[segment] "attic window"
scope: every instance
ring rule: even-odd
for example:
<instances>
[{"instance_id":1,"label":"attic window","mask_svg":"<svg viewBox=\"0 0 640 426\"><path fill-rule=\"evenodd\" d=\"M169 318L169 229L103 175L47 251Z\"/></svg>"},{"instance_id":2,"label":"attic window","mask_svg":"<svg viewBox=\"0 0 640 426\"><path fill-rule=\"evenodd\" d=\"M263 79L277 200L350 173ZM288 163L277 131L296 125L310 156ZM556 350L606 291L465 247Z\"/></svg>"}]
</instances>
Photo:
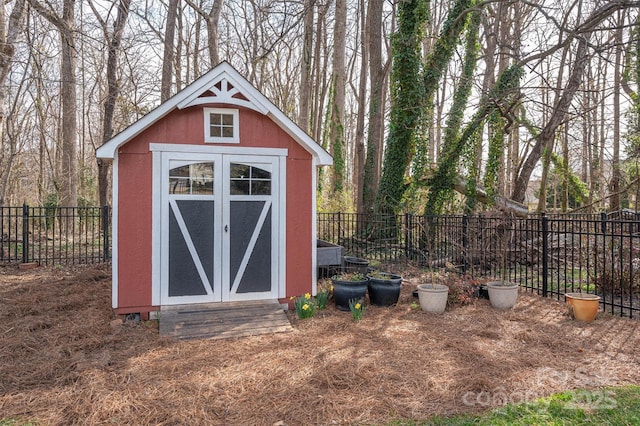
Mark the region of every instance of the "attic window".
<instances>
[{"instance_id":1,"label":"attic window","mask_svg":"<svg viewBox=\"0 0 640 426\"><path fill-rule=\"evenodd\" d=\"M239 111L235 109L204 108L204 128L205 142L210 143L239 143Z\"/></svg>"}]
</instances>

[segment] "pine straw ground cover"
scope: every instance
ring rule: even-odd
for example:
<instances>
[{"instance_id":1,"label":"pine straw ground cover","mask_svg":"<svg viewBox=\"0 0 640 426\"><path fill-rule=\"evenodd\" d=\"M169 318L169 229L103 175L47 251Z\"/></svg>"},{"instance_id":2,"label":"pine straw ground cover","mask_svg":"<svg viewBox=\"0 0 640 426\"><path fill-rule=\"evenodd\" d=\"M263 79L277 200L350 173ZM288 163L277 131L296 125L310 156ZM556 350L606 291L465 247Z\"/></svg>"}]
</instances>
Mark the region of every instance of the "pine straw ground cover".
<instances>
[{"instance_id":1,"label":"pine straw ground cover","mask_svg":"<svg viewBox=\"0 0 640 426\"><path fill-rule=\"evenodd\" d=\"M93 268L19 270L0 267L0 419L39 424L234 424L241 425L382 424L397 419L427 420L430 416L479 411L509 401L517 402L569 389L640 383L638 321L604 315L589 325L569 320L561 304L523 293L513 311L498 312L481 298L466 306L454 307L442 315L427 314L410 307L416 279L404 285L399 305L393 308L368 307L364 319L356 324L348 313L338 311L332 306L308 320L292 319L294 332L226 340L174 341L159 337L154 322L135 325L117 323L110 307L110 277L107 267Z\"/></svg>"}]
</instances>

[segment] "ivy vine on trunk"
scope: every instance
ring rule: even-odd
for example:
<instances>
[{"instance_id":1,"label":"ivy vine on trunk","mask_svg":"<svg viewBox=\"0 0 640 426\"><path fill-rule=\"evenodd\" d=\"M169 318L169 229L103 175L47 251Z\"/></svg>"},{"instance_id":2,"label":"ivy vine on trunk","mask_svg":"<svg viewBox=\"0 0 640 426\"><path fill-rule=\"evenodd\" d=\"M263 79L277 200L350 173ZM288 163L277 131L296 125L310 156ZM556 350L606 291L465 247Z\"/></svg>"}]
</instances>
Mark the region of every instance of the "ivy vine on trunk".
<instances>
[{"instance_id":1,"label":"ivy vine on trunk","mask_svg":"<svg viewBox=\"0 0 640 426\"><path fill-rule=\"evenodd\" d=\"M425 24L428 18L427 0L409 0L398 3L398 29L391 38L393 57L391 77L391 96L392 102L390 114L390 127L380 184L376 200L376 210L385 213L394 213L401 200L404 189L404 176L415 146L415 129L422 113L423 97L424 93L421 82L421 55L420 48Z\"/></svg>"},{"instance_id":2,"label":"ivy vine on trunk","mask_svg":"<svg viewBox=\"0 0 640 426\"><path fill-rule=\"evenodd\" d=\"M449 11L440 33L424 64L424 71L421 75L420 46L425 24L428 18L428 2L424 0L408 0L398 4L398 29L392 38L393 64L391 78L391 93L392 103L390 115L390 127L380 184L376 200L376 211L386 213L396 213L399 209L406 189L405 176L416 148L416 131L427 105L431 104L444 70L448 65L455 51L468 20L468 12L475 4L475 0L457 0Z\"/></svg>"},{"instance_id":3,"label":"ivy vine on trunk","mask_svg":"<svg viewBox=\"0 0 640 426\"><path fill-rule=\"evenodd\" d=\"M478 109L467 124L458 138L447 146L438 163L438 167L435 173L428 181L429 190L428 201L424 211L427 215L440 213L448 195L454 186L458 177L458 164L461 154L471 141L475 140L475 136L489 115L495 111L501 111L505 113L512 110L514 104L518 102L517 96L519 84L524 71L522 67L517 65L512 65L501 74L495 87L482 99Z\"/></svg>"}]
</instances>

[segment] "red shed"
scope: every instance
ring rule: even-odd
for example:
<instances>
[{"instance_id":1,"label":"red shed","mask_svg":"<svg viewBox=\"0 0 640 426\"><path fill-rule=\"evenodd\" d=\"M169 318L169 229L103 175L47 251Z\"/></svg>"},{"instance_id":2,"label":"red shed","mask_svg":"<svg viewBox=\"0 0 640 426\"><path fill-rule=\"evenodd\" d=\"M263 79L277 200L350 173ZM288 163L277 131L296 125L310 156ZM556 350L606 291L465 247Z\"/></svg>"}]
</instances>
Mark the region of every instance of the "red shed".
<instances>
[{"instance_id":1,"label":"red shed","mask_svg":"<svg viewBox=\"0 0 640 426\"><path fill-rule=\"evenodd\" d=\"M330 155L227 63L223 62L116 136L97 150L97 158L113 159L113 306L118 314L152 312L164 305L276 299L285 302L290 296L316 292L316 168L333 163Z\"/></svg>"}]
</instances>

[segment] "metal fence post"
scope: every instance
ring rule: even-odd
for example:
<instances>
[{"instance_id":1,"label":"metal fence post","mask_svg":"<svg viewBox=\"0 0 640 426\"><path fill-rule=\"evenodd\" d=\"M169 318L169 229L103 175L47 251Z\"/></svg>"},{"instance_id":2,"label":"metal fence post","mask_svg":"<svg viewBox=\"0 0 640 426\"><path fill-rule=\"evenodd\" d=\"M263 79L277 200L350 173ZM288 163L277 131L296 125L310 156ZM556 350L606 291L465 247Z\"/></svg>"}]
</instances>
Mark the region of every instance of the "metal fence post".
<instances>
[{"instance_id":1,"label":"metal fence post","mask_svg":"<svg viewBox=\"0 0 640 426\"><path fill-rule=\"evenodd\" d=\"M466 274L467 272L467 268L469 263L468 258L468 217L466 214L462 216L462 243L463 251L462 249L463 261L463 273Z\"/></svg>"},{"instance_id":2,"label":"metal fence post","mask_svg":"<svg viewBox=\"0 0 640 426\"><path fill-rule=\"evenodd\" d=\"M594 260L594 278L600 277L606 279L608 262L607 255L607 226L608 218L606 212L600 212L600 222L602 237L602 251L601 255L603 258L601 271L598 271L598 262ZM613 263L614 259L613 251L614 225L612 222L610 229L611 239L611 253L610 257L611 261L610 267L611 281L611 290L613 293L614 281L614 271L615 267ZM601 303L604 303L605 309L606 311L606 304L604 287L603 286L601 296Z\"/></svg>"},{"instance_id":3,"label":"metal fence post","mask_svg":"<svg viewBox=\"0 0 640 426\"><path fill-rule=\"evenodd\" d=\"M410 260L411 258L411 250L410 233L409 229L410 223L410 214L405 212L404 216L404 220L405 248L405 257Z\"/></svg>"},{"instance_id":4,"label":"metal fence post","mask_svg":"<svg viewBox=\"0 0 640 426\"><path fill-rule=\"evenodd\" d=\"M542 293L545 298L548 294L548 234L548 218L544 212L541 213L542 237Z\"/></svg>"},{"instance_id":5,"label":"metal fence post","mask_svg":"<svg viewBox=\"0 0 640 426\"><path fill-rule=\"evenodd\" d=\"M23 202L22 226L22 263L28 263L29 259L29 208L27 204Z\"/></svg>"},{"instance_id":6,"label":"metal fence post","mask_svg":"<svg viewBox=\"0 0 640 426\"><path fill-rule=\"evenodd\" d=\"M342 245L342 229L341 216L341 212L338 212L338 221L337 240L337 244Z\"/></svg>"},{"instance_id":7,"label":"metal fence post","mask_svg":"<svg viewBox=\"0 0 640 426\"><path fill-rule=\"evenodd\" d=\"M108 205L104 205L102 208L102 218L103 230L102 228L104 238L103 253L103 261L105 262L110 259L109 246L110 237L109 232L109 222L110 224L109 217L110 209Z\"/></svg>"}]
</instances>

